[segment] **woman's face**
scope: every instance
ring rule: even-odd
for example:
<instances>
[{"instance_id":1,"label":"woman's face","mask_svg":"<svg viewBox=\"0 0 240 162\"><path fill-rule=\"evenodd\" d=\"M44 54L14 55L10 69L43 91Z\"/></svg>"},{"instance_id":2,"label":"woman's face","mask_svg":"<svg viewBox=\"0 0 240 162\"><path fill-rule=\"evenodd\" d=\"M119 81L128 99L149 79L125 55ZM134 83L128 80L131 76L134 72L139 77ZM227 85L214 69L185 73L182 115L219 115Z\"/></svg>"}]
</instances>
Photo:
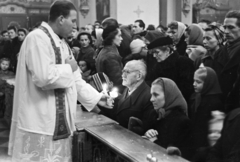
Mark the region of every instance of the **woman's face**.
<instances>
[{"instance_id":1,"label":"woman's face","mask_svg":"<svg viewBox=\"0 0 240 162\"><path fill-rule=\"evenodd\" d=\"M223 121L218 121L214 123L211 123L209 127L209 132L208 137L210 146L213 146L221 136L221 131L223 127Z\"/></svg>"},{"instance_id":2,"label":"woman's face","mask_svg":"<svg viewBox=\"0 0 240 162\"><path fill-rule=\"evenodd\" d=\"M18 33L18 37L19 41L24 41L24 40L26 36L24 32L23 31L19 31Z\"/></svg>"},{"instance_id":3,"label":"woman's face","mask_svg":"<svg viewBox=\"0 0 240 162\"><path fill-rule=\"evenodd\" d=\"M79 61L79 66L82 72L86 72L88 69L87 70L87 65L85 61Z\"/></svg>"},{"instance_id":4,"label":"woman's face","mask_svg":"<svg viewBox=\"0 0 240 162\"><path fill-rule=\"evenodd\" d=\"M4 70L8 70L10 63L9 61L3 60L1 63L1 70L6 71Z\"/></svg>"},{"instance_id":5,"label":"woman's face","mask_svg":"<svg viewBox=\"0 0 240 162\"><path fill-rule=\"evenodd\" d=\"M163 108L163 107L165 104L165 96L163 90L163 88L159 85L154 84L153 86L152 84L151 91L151 97L150 101L151 101L153 105L155 110L158 110L159 108Z\"/></svg>"},{"instance_id":6,"label":"woman's face","mask_svg":"<svg viewBox=\"0 0 240 162\"><path fill-rule=\"evenodd\" d=\"M194 84L193 82L194 89L196 93L200 93L201 92L203 88L204 82L199 76L199 74L198 76L196 72L195 71L194 78Z\"/></svg>"},{"instance_id":7,"label":"woman's face","mask_svg":"<svg viewBox=\"0 0 240 162\"><path fill-rule=\"evenodd\" d=\"M86 47L89 46L90 42L90 41L87 35L81 35L80 38L80 43L82 47Z\"/></svg>"},{"instance_id":8,"label":"woman's face","mask_svg":"<svg viewBox=\"0 0 240 162\"><path fill-rule=\"evenodd\" d=\"M179 40L178 35L178 29L174 29L168 28L167 33L168 36L173 40L174 44L177 44Z\"/></svg>"},{"instance_id":9,"label":"woman's face","mask_svg":"<svg viewBox=\"0 0 240 162\"><path fill-rule=\"evenodd\" d=\"M188 32L186 32L184 33L185 37L185 41L188 46L189 44L189 40L190 36Z\"/></svg>"},{"instance_id":10,"label":"woman's face","mask_svg":"<svg viewBox=\"0 0 240 162\"><path fill-rule=\"evenodd\" d=\"M164 51L158 48L154 48L156 49L153 49L153 56L156 58L157 62L161 62L167 59L169 55L169 52L171 51L167 50Z\"/></svg>"},{"instance_id":11,"label":"woman's face","mask_svg":"<svg viewBox=\"0 0 240 162\"><path fill-rule=\"evenodd\" d=\"M121 36L121 32L120 29L116 29L118 30L118 33L113 40L113 44L117 45L115 46L120 46L120 45L122 41L123 40Z\"/></svg>"},{"instance_id":12,"label":"woman's face","mask_svg":"<svg viewBox=\"0 0 240 162\"><path fill-rule=\"evenodd\" d=\"M209 51L215 50L215 49L219 47L218 42L214 34L214 31L210 30L212 31L205 31L203 39L203 44L205 48Z\"/></svg>"}]
</instances>

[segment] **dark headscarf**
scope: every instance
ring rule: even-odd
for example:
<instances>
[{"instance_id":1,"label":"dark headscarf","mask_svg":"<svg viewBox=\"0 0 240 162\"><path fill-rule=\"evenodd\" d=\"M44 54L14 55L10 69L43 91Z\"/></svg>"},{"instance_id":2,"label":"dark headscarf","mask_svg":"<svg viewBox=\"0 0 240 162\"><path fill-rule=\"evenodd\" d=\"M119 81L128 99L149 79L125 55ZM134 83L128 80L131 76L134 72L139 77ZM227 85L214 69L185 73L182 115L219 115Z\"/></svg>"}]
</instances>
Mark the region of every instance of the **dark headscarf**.
<instances>
[{"instance_id":1,"label":"dark headscarf","mask_svg":"<svg viewBox=\"0 0 240 162\"><path fill-rule=\"evenodd\" d=\"M163 108L160 108L157 110L159 115L158 118L158 120L165 117L166 116L173 110L177 108L178 109L185 113L187 116L187 103L182 95L181 91L180 91L175 83L175 82L170 79L166 78L158 78L151 84L154 85L160 85L162 88L164 92L165 98L165 103Z\"/></svg>"},{"instance_id":2,"label":"dark headscarf","mask_svg":"<svg viewBox=\"0 0 240 162\"><path fill-rule=\"evenodd\" d=\"M192 98L195 99L194 107L195 111L196 111L201 102L201 97L207 95L220 94L222 93L220 87L218 79L216 73L212 68L208 67L201 67L194 73L199 76L202 81L204 82L203 85L202 91L199 93L195 93Z\"/></svg>"},{"instance_id":3,"label":"dark headscarf","mask_svg":"<svg viewBox=\"0 0 240 162\"><path fill-rule=\"evenodd\" d=\"M192 24L185 30L188 32L189 36L189 45L202 45L203 43L203 31L201 27L197 24Z\"/></svg>"}]
</instances>

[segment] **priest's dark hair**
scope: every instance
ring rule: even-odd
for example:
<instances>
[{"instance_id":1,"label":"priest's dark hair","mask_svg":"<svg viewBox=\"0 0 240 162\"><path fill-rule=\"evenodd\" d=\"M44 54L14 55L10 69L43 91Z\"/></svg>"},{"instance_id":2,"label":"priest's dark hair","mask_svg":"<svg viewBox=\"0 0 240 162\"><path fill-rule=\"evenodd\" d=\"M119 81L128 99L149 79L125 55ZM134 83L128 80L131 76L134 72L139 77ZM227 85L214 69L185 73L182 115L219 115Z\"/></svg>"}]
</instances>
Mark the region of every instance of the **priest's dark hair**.
<instances>
[{"instance_id":1,"label":"priest's dark hair","mask_svg":"<svg viewBox=\"0 0 240 162\"><path fill-rule=\"evenodd\" d=\"M62 16L66 18L67 17L69 16L71 10L75 10L76 12L76 9L74 5L72 5L74 4L68 1L55 1L52 5L50 9L49 17L49 21L54 22L58 17L62 15Z\"/></svg>"}]
</instances>

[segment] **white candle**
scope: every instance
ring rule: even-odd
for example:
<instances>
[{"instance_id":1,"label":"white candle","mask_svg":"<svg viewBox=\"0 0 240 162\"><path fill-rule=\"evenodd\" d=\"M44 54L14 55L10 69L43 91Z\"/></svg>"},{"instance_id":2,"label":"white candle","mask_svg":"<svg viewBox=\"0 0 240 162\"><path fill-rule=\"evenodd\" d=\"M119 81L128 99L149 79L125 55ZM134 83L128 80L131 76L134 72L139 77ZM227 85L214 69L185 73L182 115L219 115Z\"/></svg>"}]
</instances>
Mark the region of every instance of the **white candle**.
<instances>
[{"instance_id":1,"label":"white candle","mask_svg":"<svg viewBox=\"0 0 240 162\"><path fill-rule=\"evenodd\" d=\"M152 155L151 154L147 154L147 159L149 162L152 158Z\"/></svg>"},{"instance_id":2,"label":"white candle","mask_svg":"<svg viewBox=\"0 0 240 162\"><path fill-rule=\"evenodd\" d=\"M152 162L157 162L157 158L156 157L152 157Z\"/></svg>"}]
</instances>

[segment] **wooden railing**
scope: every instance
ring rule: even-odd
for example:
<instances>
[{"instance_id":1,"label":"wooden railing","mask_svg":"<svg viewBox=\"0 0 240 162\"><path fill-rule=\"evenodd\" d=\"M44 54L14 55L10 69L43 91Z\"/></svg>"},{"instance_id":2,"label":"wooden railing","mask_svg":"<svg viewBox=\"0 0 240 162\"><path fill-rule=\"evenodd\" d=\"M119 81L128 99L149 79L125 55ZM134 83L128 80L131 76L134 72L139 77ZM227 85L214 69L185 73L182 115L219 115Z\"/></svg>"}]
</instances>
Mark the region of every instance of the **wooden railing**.
<instances>
[{"instance_id":1,"label":"wooden railing","mask_svg":"<svg viewBox=\"0 0 240 162\"><path fill-rule=\"evenodd\" d=\"M178 156L171 156L167 154L165 149L155 144L148 140L144 139L140 136L124 128L119 125L114 121L104 116L92 113L84 112L78 113L76 125L77 129L73 141L73 161L76 162L147 162L147 155L150 154L156 158L158 162L185 162L187 161Z\"/></svg>"}]
</instances>

